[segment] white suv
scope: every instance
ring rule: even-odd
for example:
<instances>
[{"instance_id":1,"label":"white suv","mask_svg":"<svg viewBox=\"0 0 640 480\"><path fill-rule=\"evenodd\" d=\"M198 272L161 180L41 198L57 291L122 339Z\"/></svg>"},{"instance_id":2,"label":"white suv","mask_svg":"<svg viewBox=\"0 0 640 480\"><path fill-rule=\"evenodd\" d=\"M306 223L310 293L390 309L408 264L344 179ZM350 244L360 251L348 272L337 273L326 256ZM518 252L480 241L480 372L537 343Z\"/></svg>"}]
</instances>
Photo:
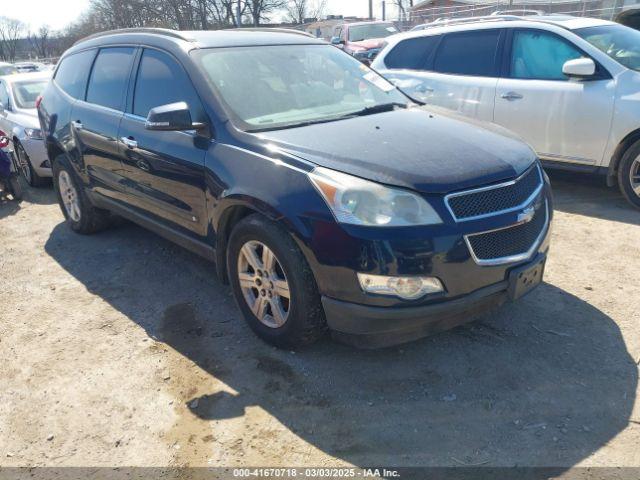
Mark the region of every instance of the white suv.
<instances>
[{"instance_id":1,"label":"white suv","mask_svg":"<svg viewBox=\"0 0 640 480\"><path fill-rule=\"evenodd\" d=\"M640 32L615 23L595 19L551 15L530 17L497 16L432 24L423 30L391 36L372 66L415 99L456 111L465 115L499 124L515 132L530 143L546 165L606 174L609 186L618 182L623 193L632 204L640 208Z\"/></svg>"}]
</instances>

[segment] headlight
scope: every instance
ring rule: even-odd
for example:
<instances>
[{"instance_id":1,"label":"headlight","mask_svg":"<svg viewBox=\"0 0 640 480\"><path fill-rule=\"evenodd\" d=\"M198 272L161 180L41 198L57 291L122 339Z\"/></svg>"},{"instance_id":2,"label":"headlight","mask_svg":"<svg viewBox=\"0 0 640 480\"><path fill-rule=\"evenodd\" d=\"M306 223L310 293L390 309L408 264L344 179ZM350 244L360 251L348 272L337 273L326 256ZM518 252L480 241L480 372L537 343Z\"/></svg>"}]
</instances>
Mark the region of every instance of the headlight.
<instances>
[{"instance_id":1,"label":"headlight","mask_svg":"<svg viewBox=\"0 0 640 480\"><path fill-rule=\"evenodd\" d=\"M440 224L442 220L432 207L421 197L408 191L388 187L356 177L321 167L316 167L309 175L311 180L323 197L339 223L370 226L391 227Z\"/></svg>"},{"instance_id":2,"label":"headlight","mask_svg":"<svg viewBox=\"0 0 640 480\"><path fill-rule=\"evenodd\" d=\"M32 139L42 139L42 133L40 129L25 128L25 132L26 136Z\"/></svg>"}]
</instances>

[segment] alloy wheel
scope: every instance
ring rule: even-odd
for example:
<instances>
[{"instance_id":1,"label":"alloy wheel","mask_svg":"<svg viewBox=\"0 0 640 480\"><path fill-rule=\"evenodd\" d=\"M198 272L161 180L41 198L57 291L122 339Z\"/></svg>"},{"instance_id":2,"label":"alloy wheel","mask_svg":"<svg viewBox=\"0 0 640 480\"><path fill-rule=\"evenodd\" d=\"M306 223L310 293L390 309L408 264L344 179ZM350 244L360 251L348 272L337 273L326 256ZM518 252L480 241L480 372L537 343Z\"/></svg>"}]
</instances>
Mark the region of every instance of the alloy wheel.
<instances>
[{"instance_id":1,"label":"alloy wheel","mask_svg":"<svg viewBox=\"0 0 640 480\"><path fill-rule=\"evenodd\" d=\"M15 153L17 158L17 163L19 168L22 175L29 185L33 184L32 183L32 179L31 170L28 157L22 146L18 144L16 147Z\"/></svg>"},{"instance_id":2,"label":"alloy wheel","mask_svg":"<svg viewBox=\"0 0 640 480\"><path fill-rule=\"evenodd\" d=\"M58 181L59 191L63 204L68 215L74 222L79 222L81 217L80 205L77 191L68 173L64 170L59 172Z\"/></svg>"},{"instance_id":3,"label":"alloy wheel","mask_svg":"<svg viewBox=\"0 0 640 480\"><path fill-rule=\"evenodd\" d=\"M249 241L244 244L238 255L238 277L243 296L247 304L257 319L263 324L271 328L278 328L283 326L287 320L291 306L289 285L281 265L274 253L264 244L258 241Z\"/></svg>"},{"instance_id":4,"label":"alloy wheel","mask_svg":"<svg viewBox=\"0 0 640 480\"><path fill-rule=\"evenodd\" d=\"M636 195L636 196L640 197L640 154L634 161L631 165L629 178L631 185L632 189Z\"/></svg>"}]
</instances>

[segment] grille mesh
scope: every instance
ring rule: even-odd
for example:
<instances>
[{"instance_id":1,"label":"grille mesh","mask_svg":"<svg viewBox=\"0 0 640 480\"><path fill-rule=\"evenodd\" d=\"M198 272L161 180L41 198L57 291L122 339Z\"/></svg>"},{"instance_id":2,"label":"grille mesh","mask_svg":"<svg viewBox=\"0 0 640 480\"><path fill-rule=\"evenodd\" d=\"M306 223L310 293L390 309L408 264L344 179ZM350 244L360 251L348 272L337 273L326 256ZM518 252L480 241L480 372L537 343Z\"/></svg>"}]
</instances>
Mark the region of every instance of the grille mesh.
<instances>
[{"instance_id":1,"label":"grille mesh","mask_svg":"<svg viewBox=\"0 0 640 480\"><path fill-rule=\"evenodd\" d=\"M546 206L538 209L530 222L496 231L467 236L470 247L478 260L492 260L526 253L534 244L544 229L546 224L547 210Z\"/></svg>"},{"instance_id":2,"label":"grille mesh","mask_svg":"<svg viewBox=\"0 0 640 480\"><path fill-rule=\"evenodd\" d=\"M460 220L511 209L523 204L535 191L542 183L538 166L536 165L523 175L513 184L492 189L449 197L448 201L449 205L456 218Z\"/></svg>"}]
</instances>

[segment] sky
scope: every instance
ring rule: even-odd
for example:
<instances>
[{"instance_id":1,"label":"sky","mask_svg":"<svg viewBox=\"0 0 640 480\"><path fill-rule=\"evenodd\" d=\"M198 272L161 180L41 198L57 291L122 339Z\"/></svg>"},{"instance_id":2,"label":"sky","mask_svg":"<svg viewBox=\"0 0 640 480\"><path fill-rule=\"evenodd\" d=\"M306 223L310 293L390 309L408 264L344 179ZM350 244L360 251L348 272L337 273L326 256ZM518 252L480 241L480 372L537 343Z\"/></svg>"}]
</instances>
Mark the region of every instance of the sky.
<instances>
[{"instance_id":1,"label":"sky","mask_svg":"<svg viewBox=\"0 0 640 480\"><path fill-rule=\"evenodd\" d=\"M33 32L43 25L49 25L53 30L61 29L74 20L87 8L90 0L2 0L1 4L9 1L9 9L3 8L3 15L18 19L26 23ZM328 0L325 14L342 14L346 16L357 16L366 17L368 13L368 0ZM374 15L380 16L381 0L374 0Z\"/></svg>"}]
</instances>

